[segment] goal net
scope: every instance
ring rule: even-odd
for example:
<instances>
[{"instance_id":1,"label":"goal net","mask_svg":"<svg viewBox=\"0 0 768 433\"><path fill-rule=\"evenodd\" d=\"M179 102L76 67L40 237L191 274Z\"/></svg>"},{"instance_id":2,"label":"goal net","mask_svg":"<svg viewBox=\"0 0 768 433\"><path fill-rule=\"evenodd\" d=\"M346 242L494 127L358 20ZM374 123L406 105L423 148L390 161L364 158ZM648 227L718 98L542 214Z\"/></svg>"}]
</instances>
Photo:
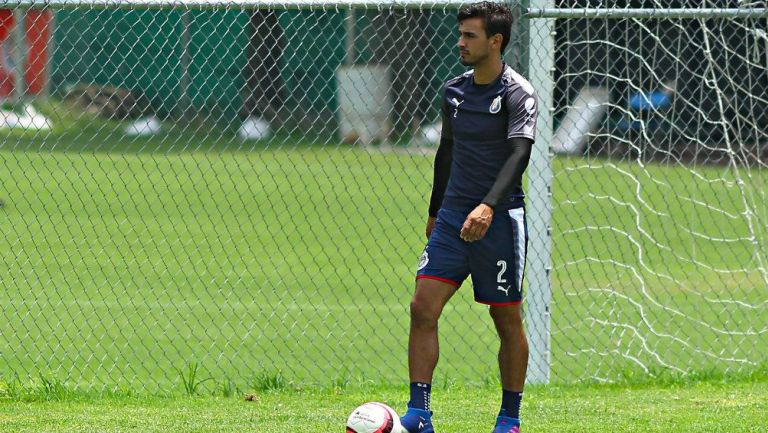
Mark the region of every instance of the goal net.
<instances>
[{"instance_id":1,"label":"goal net","mask_svg":"<svg viewBox=\"0 0 768 433\"><path fill-rule=\"evenodd\" d=\"M767 16L742 9L712 11L703 8L731 5L708 3L681 10L581 9L555 12L555 81L553 103L555 130L552 148L555 153L553 189L553 372L583 379L608 380L625 377L702 372L751 371L765 362L768 296L768 234L766 198L768 151L768 57ZM531 20L531 32L537 31L537 19ZM562 2L561 6L583 6L572 2Z\"/></svg>"}]
</instances>

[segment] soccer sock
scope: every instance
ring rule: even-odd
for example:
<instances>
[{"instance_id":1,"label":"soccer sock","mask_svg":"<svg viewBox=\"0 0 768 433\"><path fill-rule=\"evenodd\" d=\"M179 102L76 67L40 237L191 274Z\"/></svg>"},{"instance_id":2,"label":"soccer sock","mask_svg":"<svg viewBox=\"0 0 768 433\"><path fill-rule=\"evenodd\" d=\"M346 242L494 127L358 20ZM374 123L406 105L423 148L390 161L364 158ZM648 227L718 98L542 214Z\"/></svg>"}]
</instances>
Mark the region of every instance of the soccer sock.
<instances>
[{"instance_id":1,"label":"soccer sock","mask_svg":"<svg viewBox=\"0 0 768 433\"><path fill-rule=\"evenodd\" d=\"M523 392L519 392L511 391L503 389L502 398L501 408L498 416L504 416L519 419L519 417L521 402L523 396Z\"/></svg>"},{"instance_id":2,"label":"soccer sock","mask_svg":"<svg viewBox=\"0 0 768 433\"><path fill-rule=\"evenodd\" d=\"M410 385L410 400L407 407L430 411L431 387L431 383L413 382Z\"/></svg>"}]
</instances>

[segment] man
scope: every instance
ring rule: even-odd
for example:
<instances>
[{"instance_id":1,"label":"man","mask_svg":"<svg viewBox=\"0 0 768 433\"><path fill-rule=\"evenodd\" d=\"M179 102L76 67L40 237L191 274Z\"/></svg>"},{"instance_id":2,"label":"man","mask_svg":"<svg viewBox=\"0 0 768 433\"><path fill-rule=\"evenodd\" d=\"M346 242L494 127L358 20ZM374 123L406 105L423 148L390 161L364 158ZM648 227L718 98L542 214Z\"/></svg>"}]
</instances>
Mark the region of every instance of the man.
<instances>
[{"instance_id":1,"label":"man","mask_svg":"<svg viewBox=\"0 0 768 433\"><path fill-rule=\"evenodd\" d=\"M280 107L284 104L283 91L283 83L280 70L280 59L283 49L283 30L278 21L278 13L271 9L256 9L250 12L249 23L249 40L246 66L243 72L246 86L243 96L243 110L246 118L238 130L238 136L243 139L254 140L268 138L273 132L271 123L276 120Z\"/></svg>"},{"instance_id":2,"label":"man","mask_svg":"<svg viewBox=\"0 0 768 433\"><path fill-rule=\"evenodd\" d=\"M528 360L528 346L522 323L522 286L527 242L522 175L527 166L535 136L537 104L533 88L527 81L503 62L501 54L509 42L513 17L508 7L488 2L480 2L462 8L458 13L460 62L474 69L447 82L444 86L441 141L435 158L434 180L426 229L428 241L418 266L416 290L411 303L411 323L408 354L411 395L402 423L409 433L434 433L430 412L431 382L438 358L438 319L445 305L465 279L472 274L475 302L487 304L501 342L498 357L502 386L502 403L493 433L519 433L520 424L519 413Z\"/></svg>"}]
</instances>

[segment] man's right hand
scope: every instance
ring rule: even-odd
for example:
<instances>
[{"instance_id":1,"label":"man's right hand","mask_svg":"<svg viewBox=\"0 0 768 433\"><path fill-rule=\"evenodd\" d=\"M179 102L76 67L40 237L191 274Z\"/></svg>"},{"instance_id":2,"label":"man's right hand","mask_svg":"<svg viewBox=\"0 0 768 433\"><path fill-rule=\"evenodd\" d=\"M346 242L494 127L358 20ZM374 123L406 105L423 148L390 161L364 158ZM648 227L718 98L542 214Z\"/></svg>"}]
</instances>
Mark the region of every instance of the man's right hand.
<instances>
[{"instance_id":1,"label":"man's right hand","mask_svg":"<svg viewBox=\"0 0 768 433\"><path fill-rule=\"evenodd\" d=\"M436 217L428 217L427 223L426 226L426 237L428 241L431 235L431 234L434 229L436 220Z\"/></svg>"}]
</instances>

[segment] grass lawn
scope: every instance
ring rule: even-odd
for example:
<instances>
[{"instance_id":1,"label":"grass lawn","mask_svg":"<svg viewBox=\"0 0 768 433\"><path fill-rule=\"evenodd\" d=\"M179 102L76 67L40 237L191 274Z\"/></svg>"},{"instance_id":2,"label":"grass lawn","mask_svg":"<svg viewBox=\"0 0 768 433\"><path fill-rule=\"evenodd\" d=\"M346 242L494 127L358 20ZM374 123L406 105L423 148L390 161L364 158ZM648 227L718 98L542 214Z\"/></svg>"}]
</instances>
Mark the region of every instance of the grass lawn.
<instances>
[{"instance_id":1,"label":"grass lawn","mask_svg":"<svg viewBox=\"0 0 768 433\"><path fill-rule=\"evenodd\" d=\"M41 135L7 135L0 144L0 196L6 203L0 211L0 360L0 381L60 380L71 386L100 389L120 386L154 392L182 388L182 371L196 365L208 388L231 382L244 389L260 377L284 376L293 382L326 385L375 375L381 383L397 383L406 376L407 306L413 287L413 271L424 243L422 234L431 182L431 157L295 141L294 137L254 146L233 141L231 132L190 130L150 139L123 139L114 124L81 122L78 128ZM627 163L558 158L554 162L552 378L559 384L579 380L612 380L665 373L750 371L766 360L768 328L765 267L766 257L766 178L763 170L736 172L716 167L643 166ZM470 287L464 287L445 312L436 384L496 383L496 339L484 308L472 302Z\"/></svg>"},{"instance_id":2,"label":"grass lawn","mask_svg":"<svg viewBox=\"0 0 768 433\"><path fill-rule=\"evenodd\" d=\"M257 392L253 401L245 401L241 396L223 397L158 397L75 395L46 401L44 393L20 402L0 398L0 423L4 431L17 433L70 432L130 433L175 432L217 433L252 431L262 433L275 433L289 431L343 431L345 419L353 408L365 401L385 401L401 412L407 398L406 387L349 387L343 388L313 388L302 390L283 389ZM616 385L574 385L529 387L526 391L522 414L525 433L554 432L666 433L671 432L704 433L723 431L735 433L763 433L768 430L768 380L717 380L660 384ZM454 386L434 390L435 427L442 433L490 432L501 394L496 388Z\"/></svg>"}]
</instances>

